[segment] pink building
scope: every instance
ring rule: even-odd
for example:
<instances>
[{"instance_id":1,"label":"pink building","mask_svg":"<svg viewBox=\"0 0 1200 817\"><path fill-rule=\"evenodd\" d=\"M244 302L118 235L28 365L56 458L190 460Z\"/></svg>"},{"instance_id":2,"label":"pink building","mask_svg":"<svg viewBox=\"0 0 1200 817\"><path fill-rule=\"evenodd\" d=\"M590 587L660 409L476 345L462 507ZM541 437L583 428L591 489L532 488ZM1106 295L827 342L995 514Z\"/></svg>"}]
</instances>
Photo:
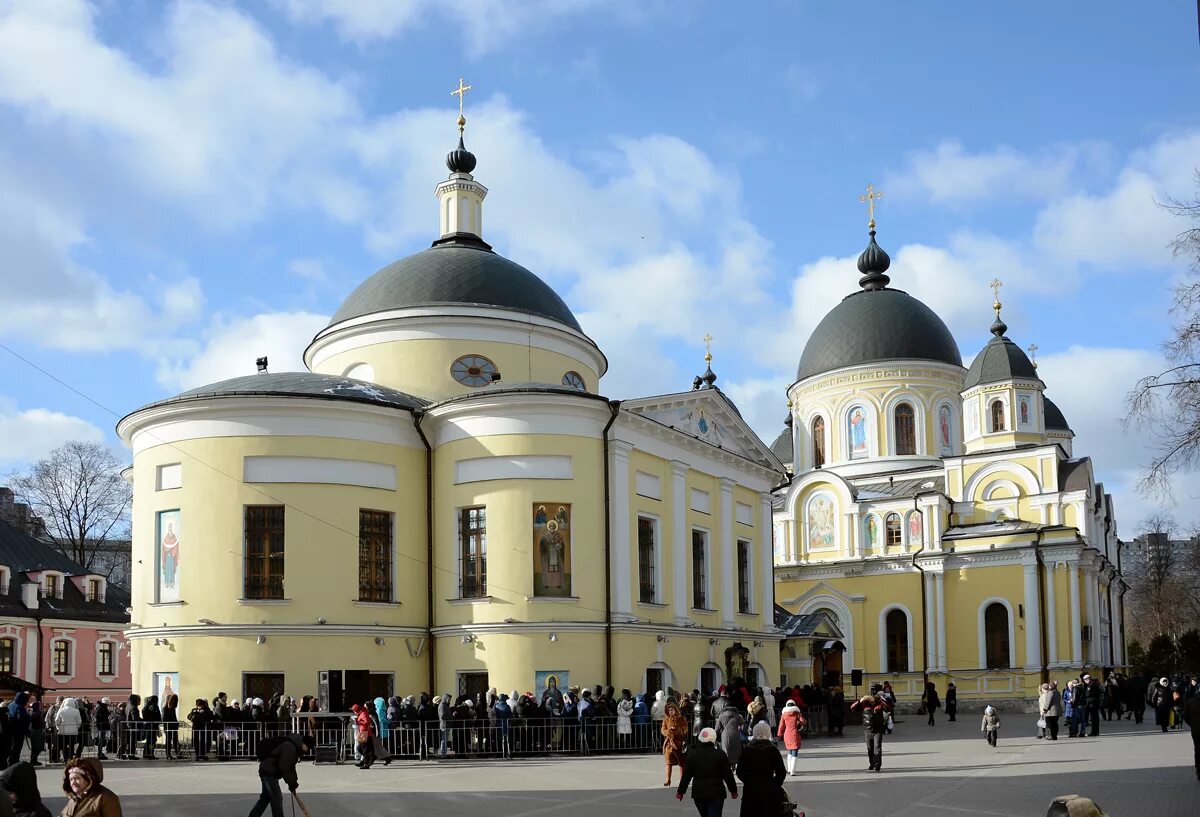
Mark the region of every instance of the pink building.
<instances>
[{"instance_id":1,"label":"pink building","mask_svg":"<svg viewBox=\"0 0 1200 817\"><path fill-rule=\"evenodd\" d=\"M108 585L106 577L89 572L61 554L58 550L0 519L0 689L22 686L12 678L47 689L47 696L87 697L93 701L107 695L117 702L127 697L131 690L129 651L123 632L129 623L129 595L118 587Z\"/></svg>"}]
</instances>

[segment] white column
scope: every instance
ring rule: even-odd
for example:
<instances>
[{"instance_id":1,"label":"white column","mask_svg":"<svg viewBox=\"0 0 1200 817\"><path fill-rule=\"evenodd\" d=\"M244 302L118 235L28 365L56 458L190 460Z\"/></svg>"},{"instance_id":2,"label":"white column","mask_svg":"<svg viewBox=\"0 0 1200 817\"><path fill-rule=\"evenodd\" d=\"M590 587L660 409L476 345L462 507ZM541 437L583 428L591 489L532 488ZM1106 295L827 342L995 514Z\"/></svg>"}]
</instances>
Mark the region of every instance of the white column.
<instances>
[{"instance_id":1,"label":"white column","mask_svg":"<svg viewBox=\"0 0 1200 817\"><path fill-rule=\"evenodd\" d=\"M674 586L673 605L676 623L685 623L689 620L688 613L688 527L688 508L686 486L686 478L689 467L685 462L671 461L672 483L672 514L673 518L672 541Z\"/></svg>"},{"instance_id":2,"label":"white column","mask_svg":"<svg viewBox=\"0 0 1200 817\"><path fill-rule=\"evenodd\" d=\"M721 573L721 618L725 625L732 626L735 622L735 614L737 610L737 599L734 586L737 573L736 566L736 548L734 538L734 516L733 497L734 481L724 478L719 480L720 507Z\"/></svg>"},{"instance_id":3,"label":"white column","mask_svg":"<svg viewBox=\"0 0 1200 817\"><path fill-rule=\"evenodd\" d=\"M765 492L761 497L761 508L760 512L761 526L760 546L761 578L760 582L761 600L760 614L762 617L762 629L774 627L774 566L772 540L772 496Z\"/></svg>"},{"instance_id":4,"label":"white column","mask_svg":"<svg viewBox=\"0 0 1200 817\"><path fill-rule=\"evenodd\" d=\"M1048 561L1044 566L1044 572L1046 588L1047 616L1047 633L1048 663L1052 666L1058 663L1057 631L1058 613L1055 590L1056 564Z\"/></svg>"},{"instance_id":5,"label":"white column","mask_svg":"<svg viewBox=\"0 0 1200 817\"><path fill-rule=\"evenodd\" d=\"M632 550L631 537L629 460L633 446L627 442L612 440L609 445L610 463L610 527L612 538L612 586L613 612L617 614L630 614L632 610L632 588L636 582L632 577L631 568Z\"/></svg>"},{"instance_id":6,"label":"white column","mask_svg":"<svg viewBox=\"0 0 1200 817\"><path fill-rule=\"evenodd\" d=\"M1116 619L1114 626L1115 653L1117 658L1116 663L1122 667L1126 662L1125 645L1123 636L1125 620L1123 599L1126 591L1123 586L1118 585L1119 589L1114 603Z\"/></svg>"},{"instance_id":7,"label":"white column","mask_svg":"<svg viewBox=\"0 0 1200 817\"><path fill-rule=\"evenodd\" d=\"M1099 625L1096 578L1090 566L1083 570L1082 578L1084 586L1087 623L1091 628L1091 638L1088 643L1085 655L1089 662L1098 660L1099 638Z\"/></svg>"},{"instance_id":8,"label":"white column","mask_svg":"<svg viewBox=\"0 0 1200 817\"><path fill-rule=\"evenodd\" d=\"M1036 671L1040 668L1041 654L1041 631L1038 586L1038 565L1035 561L1024 564L1025 647L1026 656L1024 665L1026 672Z\"/></svg>"},{"instance_id":9,"label":"white column","mask_svg":"<svg viewBox=\"0 0 1200 817\"><path fill-rule=\"evenodd\" d=\"M927 570L923 575L925 593L924 610L925 627L921 628L925 631L925 651L923 664L932 670L937 664L935 633L933 625L934 616L935 592L933 582L933 574ZM910 667L910 671L915 671L917 667ZM881 667L881 671L886 669L886 665Z\"/></svg>"},{"instance_id":10,"label":"white column","mask_svg":"<svg viewBox=\"0 0 1200 817\"><path fill-rule=\"evenodd\" d=\"M1072 665L1076 667L1081 666L1083 662L1081 632L1079 587L1079 571L1078 562L1068 561L1067 565L1070 611L1070 620L1072 644Z\"/></svg>"},{"instance_id":11,"label":"white column","mask_svg":"<svg viewBox=\"0 0 1200 817\"><path fill-rule=\"evenodd\" d=\"M940 570L934 574L934 583L936 600L935 604L936 612L937 666L939 672L946 672L948 668L946 628L946 611L944 587L944 573Z\"/></svg>"}]
</instances>

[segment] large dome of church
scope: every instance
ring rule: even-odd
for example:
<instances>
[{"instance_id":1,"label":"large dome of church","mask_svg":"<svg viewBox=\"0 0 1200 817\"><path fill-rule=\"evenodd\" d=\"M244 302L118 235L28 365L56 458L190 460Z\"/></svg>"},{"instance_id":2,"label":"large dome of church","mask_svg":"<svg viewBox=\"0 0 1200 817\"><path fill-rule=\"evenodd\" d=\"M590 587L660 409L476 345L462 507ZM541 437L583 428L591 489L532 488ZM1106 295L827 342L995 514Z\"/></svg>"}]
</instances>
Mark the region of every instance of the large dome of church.
<instances>
[{"instance_id":1,"label":"large dome of church","mask_svg":"<svg viewBox=\"0 0 1200 817\"><path fill-rule=\"evenodd\" d=\"M356 288L344 301L331 320L331 325L373 313L415 307L428 307L442 305L470 305L504 309L540 316L563 324L577 331L583 331L570 309L555 291L532 272L494 252L488 244L474 235L458 233L439 239L431 248L407 257L382 268Z\"/></svg>"}]
</instances>

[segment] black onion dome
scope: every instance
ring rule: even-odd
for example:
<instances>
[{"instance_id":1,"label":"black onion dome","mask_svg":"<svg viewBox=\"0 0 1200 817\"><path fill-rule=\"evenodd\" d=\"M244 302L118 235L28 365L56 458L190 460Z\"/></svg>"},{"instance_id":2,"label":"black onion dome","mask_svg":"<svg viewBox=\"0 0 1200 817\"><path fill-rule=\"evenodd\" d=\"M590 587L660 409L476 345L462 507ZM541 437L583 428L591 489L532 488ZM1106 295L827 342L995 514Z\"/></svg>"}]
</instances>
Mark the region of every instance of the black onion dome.
<instances>
[{"instance_id":1,"label":"black onion dome","mask_svg":"<svg viewBox=\"0 0 1200 817\"><path fill-rule=\"evenodd\" d=\"M1036 369L1024 351L1002 333L1007 328L998 316L992 328L994 336L971 363L964 384L964 390L980 385L1018 380L1039 380Z\"/></svg>"},{"instance_id":2,"label":"black onion dome","mask_svg":"<svg viewBox=\"0 0 1200 817\"><path fill-rule=\"evenodd\" d=\"M785 428L774 441L769 448L786 466L793 462L794 450L793 427L793 420L790 412L784 422Z\"/></svg>"},{"instance_id":3,"label":"black onion dome","mask_svg":"<svg viewBox=\"0 0 1200 817\"><path fill-rule=\"evenodd\" d=\"M891 260L889 255L875 241L876 232L873 228L869 234L870 238L868 246L860 255L857 261L857 266L860 272L865 274L859 281L864 290L875 290L885 288L890 281L890 277L884 274L890 266Z\"/></svg>"},{"instance_id":4,"label":"black onion dome","mask_svg":"<svg viewBox=\"0 0 1200 817\"><path fill-rule=\"evenodd\" d=\"M330 325L374 313L420 306L453 305L471 305L503 309L544 317L582 332L580 325L568 306L553 289L532 272L494 252L486 242L471 234L457 233L440 239L430 248L395 262L381 269L357 287L345 300L332 318Z\"/></svg>"},{"instance_id":5,"label":"black onion dome","mask_svg":"<svg viewBox=\"0 0 1200 817\"><path fill-rule=\"evenodd\" d=\"M472 173L476 166L477 162L475 155L466 149L462 136L460 135L458 146L447 155L446 163L449 170L453 173L463 173L468 174Z\"/></svg>"},{"instance_id":6,"label":"black onion dome","mask_svg":"<svg viewBox=\"0 0 1200 817\"><path fill-rule=\"evenodd\" d=\"M1047 431L1054 430L1067 431L1071 430L1067 421L1064 415L1057 405L1050 399L1043 394L1043 400L1045 420L1045 427Z\"/></svg>"},{"instance_id":7,"label":"black onion dome","mask_svg":"<svg viewBox=\"0 0 1200 817\"><path fill-rule=\"evenodd\" d=\"M925 304L900 289L863 289L846 297L823 318L806 343L797 371L798 380L846 367L888 360L926 360L962 366L962 359L956 341L943 321Z\"/></svg>"}]
</instances>

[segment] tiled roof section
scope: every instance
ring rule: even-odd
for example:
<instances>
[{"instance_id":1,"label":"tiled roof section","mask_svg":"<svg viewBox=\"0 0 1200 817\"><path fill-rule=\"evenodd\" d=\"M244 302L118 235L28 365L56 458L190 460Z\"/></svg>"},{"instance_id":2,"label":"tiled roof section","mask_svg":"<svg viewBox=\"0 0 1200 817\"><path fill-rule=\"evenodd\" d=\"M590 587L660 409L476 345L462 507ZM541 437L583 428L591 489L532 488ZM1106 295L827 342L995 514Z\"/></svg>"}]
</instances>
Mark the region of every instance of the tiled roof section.
<instances>
[{"instance_id":1,"label":"tiled roof section","mask_svg":"<svg viewBox=\"0 0 1200 817\"><path fill-rule=\"evenodd\" d=\"M1043 394L1043 398L1045 419L1045 428L1048 430L1057 430L1070 431L1069 425L1064 415L1059 407L1051 400Z\"/></svg>"},{"instance_id":2,"label":"tiled roof section","mask_svg":"<svg viewBox=\"0 0 1200 817\"><path fill-rule=\"evenodd\" d=\"M856 483L859 498L891 498L914 497L921 492L945 492L945 476L937 476L933 477L923 476L918 478L866 484ZM929 482L933 482L933 486L925 487Z\"/></svg>"},{"instance_id":3,"label":"tiled roof section","mask_svg":"<svg viewBox=\"0 0 1200 817\"><path fill-rule=\"evenodd\" d=\"M880 290L855 292L844 299L822 319L806 343L797 372L798 381L826 372L851 366L881 361L918 359L936 361L961 367L962 362L957 343L941 318L922 302L900 290L885 288Z\"/></svg>"},{"instance_id":4,"label":"tiled roof section","mask_svg":"<svg viewBox=\"0 0 1200 817\"><path fill-rule=\"evenodd\" d=\"M1059 490L1062 492L1085 491L1090 489L1090 482L1087 465L1090 458L1079 458L1064 461L1059 464Z\"/></svg>"},{"instance_id":5,"label":"tiled roof section","mask_svg":"<svg viewBox=\"0 0 1200 817\"><path fill-rule=\"evenodd\" d=\"M427 405L427 401L407 393L352 378L305 372L285 372L243 376L192 389L170 398L152 403L139 410L192 400L236 396L275 396L326 399L365 403L401 409L415 409Z\"/></svg>"},{"instance_id":6,"label":"tiled roof section","mask_svg":"<svg viewBox=\"0 0 1200 817\"><path fill-rule=\"evenodd\" d=\"M109 582L105 588L105 602L91 602L72 581L62 581L62 598L40 598L38 610L32 611L23 604L21 586L24 581L23 573L47 570L59 571L68 576L88 575L88 571L59 552L52 546L39 541L0 520L0 564L9 567L12 572L7 594L0 594L0 616L27 617L34 615L47 619L94 621L122 625L128 623L129 617L125 611L130 603L129 594Z\"/></svg>"},{"instance_id":7,"label":"tiled roof section","mask_svg":"<svg viewBox=\"0 0 1200 817\"><path fill-rule=\"evenodd\" d=\"M793 464L794 454L794 444L792 432L790 428L785 428L770 446L771 451L787 466Z\"/></svg>"},{"instance_id":8,"label":"tiled roof section","mask_svg":"<svg viewBox=\"0 0 1200 817\"><path fill-rule=\"evenodd\" d=\"M369 314L408 307L446 305L475 305L512 310L548 318L580 331L581 327L567 305L553 289L528 269L493 252L488 245L475 237L463 235L446 242L440 241L433 247L395 262L376 272L349 295L333 317L330 325Z\"/></svg>"},{"instance_id":9,"label":"tiled roof section","mask_svg":"<svg viewBox=\"0 0 1200 817\"><path fill-rule=\"evenodd\" d=\"M785 638L806 637L818 637L838 640L844 637L837 625L825 613L819 612L803 614L793 614L777 604L774 611L775 625L784 632Z\"/></svg>"},{"instance_id":10,"label":"tiled roof section","mask_svg":"<svg viewBox=\"0 0 1200 817\"><path fill-rule=\"evenodd\" d=\"M1025 352L1006 336L992 338L971 363L963 385L966 390L979 385L1017 380L1039 381L1036 369Z\"/></svg>"},{"instance_id":11,"label":"tiled roof section","mask_svg":"<svg viewBox=\"0 0 1200 817\"><path fill-rule=\"evenodd\" d=\"M946 530L943 539L964 539L1016 534L1037 531L1039 527L1036 523L1020 520L1007 520L971 525L954 526Z\"/></svg>"}]
</instances>

